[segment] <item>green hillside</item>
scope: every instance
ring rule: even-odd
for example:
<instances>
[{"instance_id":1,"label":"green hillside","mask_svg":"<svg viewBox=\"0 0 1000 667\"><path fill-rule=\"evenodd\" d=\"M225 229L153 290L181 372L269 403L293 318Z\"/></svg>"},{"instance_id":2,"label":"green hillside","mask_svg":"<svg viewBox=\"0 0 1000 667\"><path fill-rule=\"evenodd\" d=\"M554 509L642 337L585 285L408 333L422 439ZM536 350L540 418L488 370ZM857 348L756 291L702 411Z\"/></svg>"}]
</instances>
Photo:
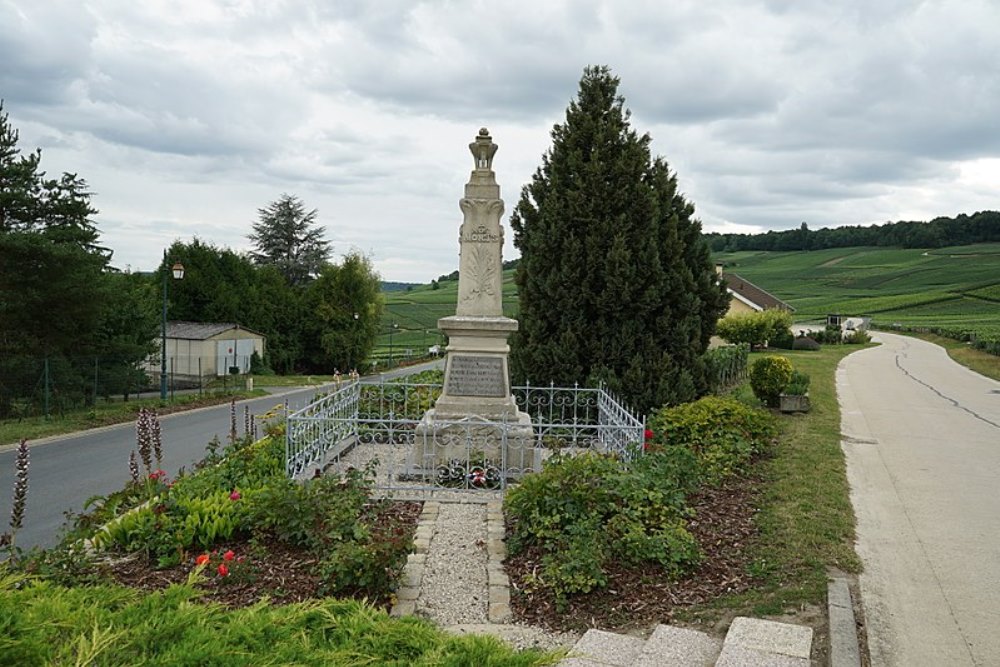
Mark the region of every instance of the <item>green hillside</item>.
<instances>
[{"instance_id":1,"label":"green hillside","mask_svg":"<svg viewBox=\"0 0 1000 667\"><path fill-rule=\"evenodd\" d=\"M418 285L404 291L384 292L386 308L375 353L376 358L388 359L390 351L394 359L405 358L409 355L422 356L429 346L443 342L443 337L437 326L438 319L455 314L458 280L439 280L437 290L430 285ZM503 295L504 315L515 318L518 311L517 289L513 281L513 268L503 272Z\"/></svg>"},{"instance_id":2,"label":"green hillside","mask_svg":"<svg viewBox=\"0 0 1000 667\"><path fill-rule=\"evenodd\" d=\"M872 316L877 324L950 328L977 332L981 336L1000 337L1000 242L926 250L876 247L860 247L794 252L754 251L715 254L715 260L724 263L728 272L737 273L797 308L796 321L822 320L828 313ZM457 296L457 280L440 280L437 290L427 284L385 293L387 306L375 356L387 360L391 348L394 359L423 355L428 347L442 341L436 320L454 314ZM504 307L506 316L517 316L518 304L512 269L504 272Z\"/></svg>"},{"instance_id":3,"label":"green hillside","mask_svg":"<svg viewBox=\"0 0 1000 667\"><path fill-rule=\"evenodd\" d=\"M964 328L982 333L1000 333L1000 244L991 243L929 250L862 247L790 252L742 252L717 254L714 259L725 264L726 271L739 274L794 306L797 321L820 320L828 313L871 316L881 325L899 324L913 326Z\"/></svg>"}]
</instances>

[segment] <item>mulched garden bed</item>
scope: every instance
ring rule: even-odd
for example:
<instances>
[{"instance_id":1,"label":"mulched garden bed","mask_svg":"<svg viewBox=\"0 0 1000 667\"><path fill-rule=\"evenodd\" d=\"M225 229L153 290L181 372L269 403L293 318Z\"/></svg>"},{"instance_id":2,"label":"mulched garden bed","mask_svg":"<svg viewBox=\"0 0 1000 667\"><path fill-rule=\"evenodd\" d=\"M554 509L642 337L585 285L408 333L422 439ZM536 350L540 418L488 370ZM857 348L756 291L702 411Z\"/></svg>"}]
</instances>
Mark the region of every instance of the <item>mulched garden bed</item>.
<instances>
[{"instance_id":1,"label":"mulched garden bed","mask_svg":"<svg viewBox=\"0 0 1000 667\"><path fill-rule=\"evenodd\" d=\"M316 598L320 580L317 570L320 559L309 551L284 544L274 540L242 538L217 545L211 564L204 569L198 588L204 591L203 600L218 602L229 607L245 607L256 603L267 596L272 604L284 604ZM160 590L172 584L185 582L195 566L195 559L200 553L192 553L187 562L161 570L141 556L132 556L106 564L108 574L118 583L145 591ZM373 527L375 534L389 530L405 531L407 540L412 538L422 507L421 502L389 502L379 514ZM229 550L235 553L233 560L225 562L229 570L228 576L218 576L217 565L222 562L222 555ZM383 608L391 606L390 593L378 599L368 599L371 603Z\"/></svg>"},{"instance_id":2,"label":"mulched garden bed","mask_svg":"<svg viewBox=\"0 0 1000 667\"><path fill-rule=\"evenodd\" d=\"M746 573L749 562L748 547L757 533L754 521L759 493L763 485L759 478L730 479L718 487L702 489L688 500L695 513L687 527L696 539L702 554L701 564L682 579L672 581L661 566L653 564L639 567L617 564L608 569L608 588L571 598L565 611L557 611L554 595L544 590L527 590L523 584L527 576L540 569L542 553L536 549L507 558L505 566L511 581L511 608L517 621L556 630L582 630L592 627L612 628L639 627L655 623L670 623L677 610L712 601L722 596L747 591L757 583Z\"/></svg>"}]
</instances>

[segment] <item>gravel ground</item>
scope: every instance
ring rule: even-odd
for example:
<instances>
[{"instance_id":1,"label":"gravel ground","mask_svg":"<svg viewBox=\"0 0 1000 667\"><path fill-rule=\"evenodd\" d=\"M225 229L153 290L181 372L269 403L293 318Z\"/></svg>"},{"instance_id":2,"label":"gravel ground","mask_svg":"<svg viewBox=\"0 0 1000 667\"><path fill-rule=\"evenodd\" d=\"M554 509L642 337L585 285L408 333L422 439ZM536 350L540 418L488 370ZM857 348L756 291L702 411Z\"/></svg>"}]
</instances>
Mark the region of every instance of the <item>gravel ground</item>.
<instances>
[{"instance_id":1,"label":"gravel ground","mask_svg":"<svg viewBox=\"0 0 1000 667\"><path fill-rule=\"evenodd\" d=\"M486 507L481 504L442 503L427 556L420 594L417 603L417 612L443 626L462 624L486 624L488 619L488 591L486 537Z\"/></svg>"},{"instance_id":2,"label":"gravel ground","mask_svg":"<svg viewBox=\"0 0 1000 667\"><path fill-rule=\"evenodd\" d=\"M500 625L494 624L478 625L468 624L447 627L446 631L458 634L489 634L497 637L519 650L534 648L545 650L551 650L563 648L571 648L582 635L571 632L554 632L531 626L508 624Z\"/></svg>"}]
</instances>

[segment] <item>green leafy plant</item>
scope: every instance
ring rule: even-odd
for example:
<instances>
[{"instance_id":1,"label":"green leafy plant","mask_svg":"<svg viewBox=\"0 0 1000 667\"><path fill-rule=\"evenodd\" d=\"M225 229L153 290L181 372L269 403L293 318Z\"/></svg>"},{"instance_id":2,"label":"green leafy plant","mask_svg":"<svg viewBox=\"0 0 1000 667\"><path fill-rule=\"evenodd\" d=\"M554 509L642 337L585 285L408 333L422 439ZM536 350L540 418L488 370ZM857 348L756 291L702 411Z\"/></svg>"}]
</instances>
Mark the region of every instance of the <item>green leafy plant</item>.
<instances>
[{"instance_id":1,"label":"green leafy plant","mask_svg":"<svg viewBox=\"0 0 1000 667\"><path fill-rule=\"evenodd\" d=\"M682 519L686 515L685 492L693 486L692 460L689 467L661 452L648 453L632 465L609 455L587 452L577 455L557 454L550 458L540 473L526 476L519 485L508 492L504 505L512 529L508 537L508 546L514 554L531 547L542 550L542 569L532 578L533 584L551 589L559 606L566 605L569 596L607 586L606 568L611 561L654 562L665 567L674 576L698 561L697 545L685 528Z\"/></svg>"},{"instance_id":2,"label":"green leafy plant","mask_svg":"<svg viewBox=\"0 0 1000 667\"><path fill-rule=\"evenodd\" d=\"M807 395L811 377L807 374L796 370L792 374L791 379L784 389L783 393L787 395Z\"/></svg>"},{"instance_id":3,"label":"green leafy plant","mask_svg":"<svg viewBox=\"0 0 1000 667\"><path fill-rule=\"evenodd\" d=\"M672 460L681 461L679 452L687 452L696 459L697 478L713 484L731 475L744 473L754 457L764 453L777 433L775 418L765 411L752 408L733 398L709 396L694 402L673 407L665 407L650 417L649 425L653 433L650 452L661 451ZM684 465L679 469L685 471L688 467Z\"/></svg>"},{"instance_id":4,"label":"green leafy plant","mask_svg":"<svg viewBox=\"0 0 1000 667\"><path fill-rule=\"evenodd\" d=\"M789 331L792 323L790 313L784 310L771 309L752 313L741 313L727 316L718 322L717 329L717 334L726 341L733 344L748 344L755 347L763 347L770 341L783 338L785 332Z\"/></svg>"},{"instance_id":5,"label":"green leafy plant","mask_svg":"<svg viewBox=\"0 0 1000 667\"><path fill-rule=\"evenodd\" d=\"M749 376L752 390L755 396L768 407L777 407L779 396L791 379L793 369L789 360L785 357L773 355L767 355L756 360L751 364Z\"/></svg>"}]
</instances>

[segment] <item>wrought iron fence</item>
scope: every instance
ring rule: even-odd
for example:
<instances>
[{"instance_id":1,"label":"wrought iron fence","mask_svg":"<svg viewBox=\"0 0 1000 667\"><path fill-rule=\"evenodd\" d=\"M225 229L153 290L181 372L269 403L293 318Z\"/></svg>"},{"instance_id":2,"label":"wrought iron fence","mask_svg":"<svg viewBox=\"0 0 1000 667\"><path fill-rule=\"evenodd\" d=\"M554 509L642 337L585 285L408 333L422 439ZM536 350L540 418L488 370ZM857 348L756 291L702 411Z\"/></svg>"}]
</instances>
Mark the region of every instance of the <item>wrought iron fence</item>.
<instances>
[{"instance_id":1,"label":"wrought iron fence","mask_svg":"<svg viewBox=\"0 0 1000 667\"><path fill-rule=\"evenodd\" d=\"M416 494L477 490L498 494L524 474L539 469L546 458L557 452L602 451L630 459L641 451L645 424L603 388L518 386L512 390L519 409L530 416L530 423L511 419L488 420L474 416L461 419L423 419L441 393L441 385L396 382L364 383L354 379L287 417L286 462L288 476L304 478L326 469L374 468L376 487L385 492L406 492Z\"/></svg>"}]
</instances>

